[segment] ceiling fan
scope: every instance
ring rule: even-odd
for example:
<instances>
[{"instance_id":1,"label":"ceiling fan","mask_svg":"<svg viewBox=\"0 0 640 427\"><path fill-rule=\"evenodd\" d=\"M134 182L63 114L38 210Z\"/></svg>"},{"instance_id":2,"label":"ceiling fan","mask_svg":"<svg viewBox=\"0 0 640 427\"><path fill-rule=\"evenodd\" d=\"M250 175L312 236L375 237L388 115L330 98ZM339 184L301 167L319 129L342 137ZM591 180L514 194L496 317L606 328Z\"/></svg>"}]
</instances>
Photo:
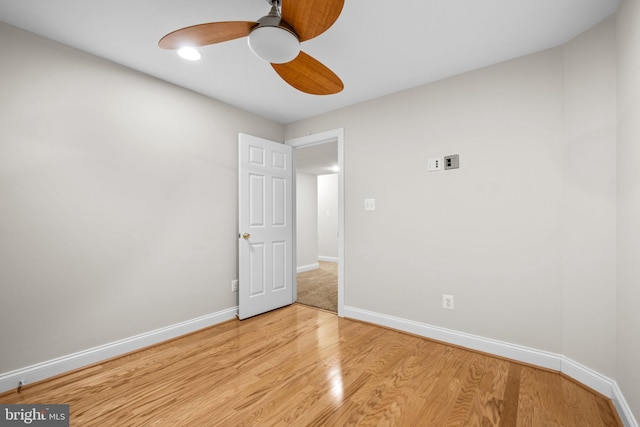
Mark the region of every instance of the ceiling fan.
<instances>
[{"instance_id":1,"label":"ceiling fan","mask_svg":"<svg viewBox=\"0 0 640 427\"><path fill-rule=\"evenodd\" d=\"M165 49L179 49L187 46L192 47L202 46L248 37L249 48L259 57L269 62L282 79L290 85L303 92L318 95L329 95L342 91L344 85L338 76L317 60L300 50L300 43L313 38L325 32L338 19L344 4L344 0L266 0L272 6L269 14L255 21L232 21L208 23L186 27L172 32L161 38L159 46Z\"/></svg>"}]
</instances>

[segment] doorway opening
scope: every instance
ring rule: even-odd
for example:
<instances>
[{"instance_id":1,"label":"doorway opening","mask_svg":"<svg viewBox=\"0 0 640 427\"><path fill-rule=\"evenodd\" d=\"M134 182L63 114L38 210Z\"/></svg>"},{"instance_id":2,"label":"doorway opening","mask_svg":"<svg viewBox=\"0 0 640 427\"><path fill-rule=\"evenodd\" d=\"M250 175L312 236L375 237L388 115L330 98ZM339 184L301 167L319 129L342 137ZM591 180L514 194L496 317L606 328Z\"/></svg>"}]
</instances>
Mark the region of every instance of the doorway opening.
<instances>
[{"instance_id":1,"label":"doorway opening","mask_svg":"<svg viewBox=\"0 0 640 427\"><path fill-rule=\"evenodd\" d=\"M343 129L334 130L286 141L295 151L295 189L293 193L295 214L294 238L296 259L295 266L295 287L298 302L334 312L342 316L344 301L344 203L343 196L344 192L343 175L344 171L343 156Z\"/></svg>"}]
</instances>

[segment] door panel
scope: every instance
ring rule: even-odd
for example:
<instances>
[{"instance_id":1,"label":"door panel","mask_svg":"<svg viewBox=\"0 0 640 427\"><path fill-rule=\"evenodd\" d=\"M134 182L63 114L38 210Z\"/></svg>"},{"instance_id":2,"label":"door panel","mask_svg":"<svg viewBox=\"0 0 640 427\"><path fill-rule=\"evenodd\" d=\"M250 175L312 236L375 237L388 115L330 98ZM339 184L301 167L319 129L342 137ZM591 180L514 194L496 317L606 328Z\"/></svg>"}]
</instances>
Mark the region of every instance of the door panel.
<instances>
[{"instance_id":1,"label":"door panel","mask_svg":"<svg viewBox=\"0 0 640 427\"><path fill-rule=\"evenodd\" d=\"M264 176L249 174L249 210L250 214L249 223L250 227L264 227L264 221L265 212L264 199L265 188L264 183Z\"/></svg>"},{"instance_id":2,"label":"door panel","mask_svg":"<svg viewBox=\"0 0 640 427\"><path fill-rule=\"evenodd\" d=\"M272 185L273 205L272 226L277 227L286 227L286 211L287 207L286 198L286 180L284 179L276 177L272 179Z\"/></svg>"},{"instance_id":3,"label":"door panel","mask_svg":"<svg viewBox=\"0 0 640 427\"><path fill-rule=\"evenodd\" d=\"M249 293L250 297L262 295L265 293L265 286L264 282L265 276L265 257L264 244L249 244L249 250L250 266L249 277L250 289Z\"/></svg>"},{"instance_id":4,"label":"door panel","mask_svg":"<svg viewBox=\"0 0 640 427\"><path fill-rule=\"evenodd\" d=\"M276 291L286 290L286 269L288 266L285 258L286 256L286 242L281 241L279 242L273 242L273 248L272 252L273 256L273 290Z\"/></svg>"},{"instance_id":5,"label":"door panel","mask_svg":"<svg viewBox=\"0 0 640 427\"><path fill-rule=\"evenodd\" d=\"M240 133L239 141L239 318L243 319L293 303L293 220L292 191L293 169L292 148L286 145Z\"/></svg>"}]
</instances>

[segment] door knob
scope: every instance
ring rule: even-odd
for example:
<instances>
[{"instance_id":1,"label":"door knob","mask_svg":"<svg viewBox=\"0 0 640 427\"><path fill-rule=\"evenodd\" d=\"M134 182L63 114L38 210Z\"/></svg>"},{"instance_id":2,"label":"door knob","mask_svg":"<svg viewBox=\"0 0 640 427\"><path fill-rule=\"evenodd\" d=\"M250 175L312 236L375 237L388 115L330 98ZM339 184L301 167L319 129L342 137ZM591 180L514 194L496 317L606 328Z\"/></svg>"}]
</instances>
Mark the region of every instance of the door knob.
<instances>
[{"instance_id":1,"label":"door knob","mask_svg":"<svg viewBox=\"0 0 640 427\"><path fill-rule=\"evenodd\" d=\"M246 240L248 240L250 238L250 234L249 233L245 233L241 236Z\"/></svg>"}]
</instances>

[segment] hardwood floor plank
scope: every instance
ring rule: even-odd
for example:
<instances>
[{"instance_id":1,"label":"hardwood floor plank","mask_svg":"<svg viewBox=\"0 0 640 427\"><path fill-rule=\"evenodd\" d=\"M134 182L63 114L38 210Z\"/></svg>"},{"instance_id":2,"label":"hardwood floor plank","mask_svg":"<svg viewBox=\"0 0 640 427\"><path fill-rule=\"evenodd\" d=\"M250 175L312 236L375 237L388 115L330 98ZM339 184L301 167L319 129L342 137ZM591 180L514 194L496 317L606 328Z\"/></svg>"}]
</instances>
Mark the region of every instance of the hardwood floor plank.
<instances>
[{"instance_id":1,"label":"hardwood floor plank","mask_svg":"<svg viewBox=\"0 0 640 427\"><path fill-rule=\"evenodd\" d=\"M0 395L0 403L69 403L72 426L376 426L622 426L607 399L557 374L368 324L339 318L333 314L301 305L295 305L243 321L231 321L152 347L37 384L26 386L21 393L11 392Z\"/></svg>"},{"instance_id":2,"label":"hardwood floor plank","mask_svg":"<svg viewBox=\"0 0 640 427\"><path fill-rule=\"evenodd\" d=\"M519 397L520 393L521 373L522 365L515 363L509 363L507 379L504 389L502 414L499 426L502 427L509 427L517 425Z\"/></svg>"}]
</instances>

